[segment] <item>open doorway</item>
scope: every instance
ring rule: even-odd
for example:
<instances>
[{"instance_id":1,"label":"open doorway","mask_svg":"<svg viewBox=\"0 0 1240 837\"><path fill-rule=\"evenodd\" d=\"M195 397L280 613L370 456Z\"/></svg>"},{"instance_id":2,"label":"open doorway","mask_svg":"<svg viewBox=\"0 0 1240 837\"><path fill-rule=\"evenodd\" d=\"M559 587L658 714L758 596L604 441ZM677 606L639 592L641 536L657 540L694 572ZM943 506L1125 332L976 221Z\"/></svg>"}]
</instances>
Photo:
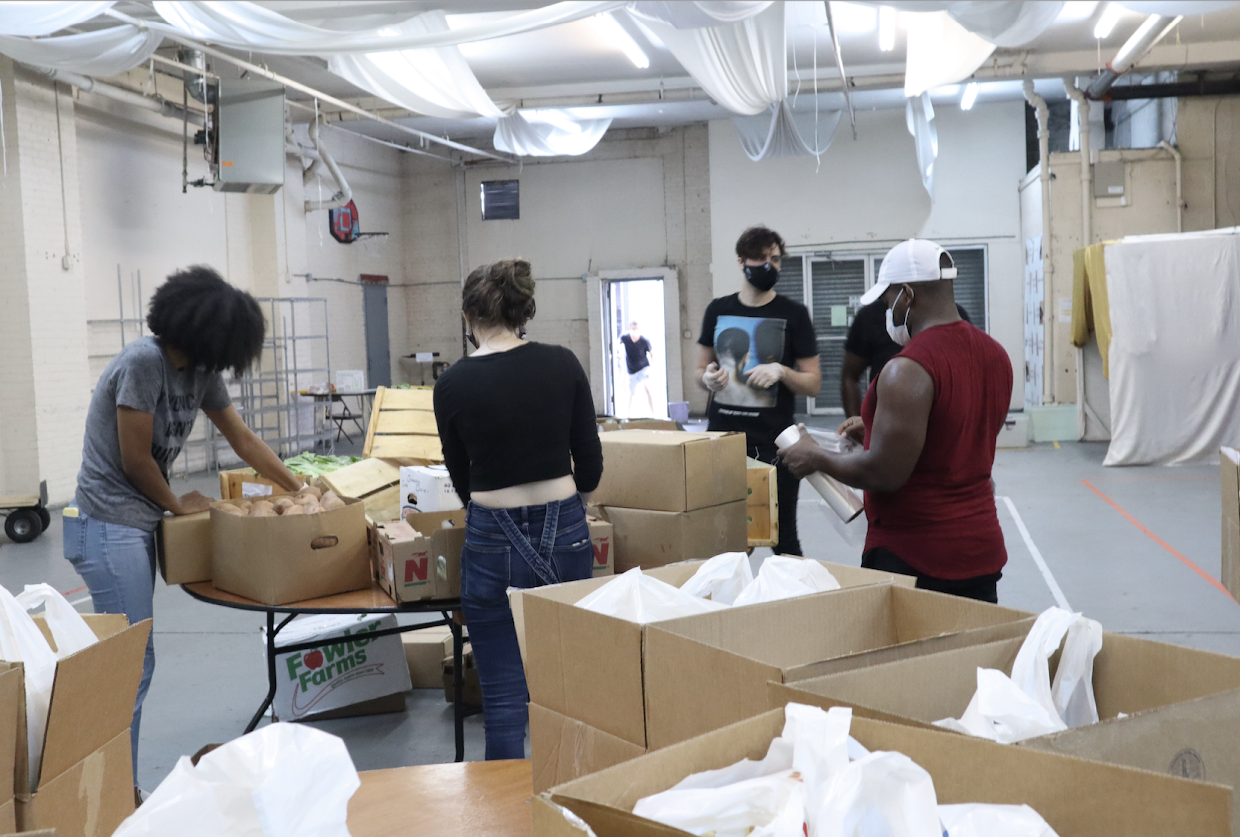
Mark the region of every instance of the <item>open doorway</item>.
<instances>
[{"instance_id":1,"label":"open doorway","mask_svg":"<svg viewBox=\"0 0 1240 837\"><path fill-rule=\"evenodd\" d=\"M604 284L604 314L603 331L606 410L610 415L624 418L641 417L666 417L668 409L668 362L663 278L636 278L609 281Z\"/></svg>"}]
</instances>

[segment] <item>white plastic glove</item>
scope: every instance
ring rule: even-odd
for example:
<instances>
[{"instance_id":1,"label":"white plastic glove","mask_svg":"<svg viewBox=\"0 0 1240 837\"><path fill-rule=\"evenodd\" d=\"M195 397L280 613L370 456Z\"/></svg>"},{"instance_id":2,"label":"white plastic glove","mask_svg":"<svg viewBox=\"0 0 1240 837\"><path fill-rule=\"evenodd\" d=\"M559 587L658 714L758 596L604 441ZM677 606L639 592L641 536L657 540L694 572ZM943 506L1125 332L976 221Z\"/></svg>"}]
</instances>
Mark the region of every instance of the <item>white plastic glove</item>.
<instances>
[{"instance_id":1,"label":"white plastic glove","mask_svg":"<svg viewBox=\"0 0 1240 837\"><path fill-rule=\"evenodd\" d=\"M702 382L711 392L719 392L726 388L729 382L729 374L727 370L721 369L717 363L711 362L707 367L702 376Z\"/></svg>"}]
</instances>

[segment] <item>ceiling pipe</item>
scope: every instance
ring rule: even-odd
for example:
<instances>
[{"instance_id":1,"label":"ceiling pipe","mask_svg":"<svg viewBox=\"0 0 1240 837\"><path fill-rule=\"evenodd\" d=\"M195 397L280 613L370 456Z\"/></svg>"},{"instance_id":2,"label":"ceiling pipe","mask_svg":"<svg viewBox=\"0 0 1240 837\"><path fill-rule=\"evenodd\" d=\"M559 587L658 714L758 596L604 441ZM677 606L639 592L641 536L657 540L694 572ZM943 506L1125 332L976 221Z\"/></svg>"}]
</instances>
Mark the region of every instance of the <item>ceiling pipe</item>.
<instances>
[{"instance_id":1,"label":"ceiling pipe","mask_svg":"<svg viewBox=\"0 0 1240 837\"><path fill-rule=\"evenodd\" d=\"M313 120L309 127L309 137L323 164L328 170L338 187L338 191L329 199L316 201L306 200L304 206L306 212L324 209L332 209L344 207L352 200L352 191L333 158L322 145L319 138L319 120ZM318 161L308 170L313 172L317 167Z\"/></svg>"},{"instance_id":2,"label":"ceiling pipe","mask_svg":"<svg viewBox=\"0 0 1240 837\"><path fill-rule=\"evenodd\" d=\"M1152 48L1182 20L1182 15L1171 19L1159 15L1150 15L1124 44L1120 48L1101 74L1092 81L1085 94L1089 99L1098 100L1103 98L1118 78L1124 74L1143 58Z\"/></svg>"},{"instance_id":3,"label":"ceiling pipe","mask_svg":"<svg viewBox=\"0 0 1240 837\"><path fill-rule=\"evenodd\" d=\"M1183 233L1183 210L1185 206L1182 195L1182 155L1180 151L1166 140L1159 142L1159 147L1167 151L1174 157L1175 167L1176 204L1177 216L1177 232Z\"/></svg>"},{"instance_id":4,"label":"ceiling pipe","mask_svg":"<svg viewBox=\"0 0 1240 837\"><path fill-rule=\"evenodd\" d=\"M180 120L186 119L193 124L199 126L204 124L203 115L197 111L184 109L180 106L167 101L157 95L147 96L98 81L90 77L61 70L26 65L32 70L46 76L55 82L63 83L75 87L84 92L95 94L144 109L163 116Z\"/></svg>"},{"instance_id":5,"label":"ceiling pipe","mask_svg":"<svg viewBox=\"0 0 1240 837\"><path fill-rule=\"evenodd\" d=\"M1023 92L1026 99L1036 112L1038 124L1039 157L1042 216L1041 256L1043 269L1042 323L1043 329L1043 358L1054 358L1053 342L1054 338L1053 318L1047 314L1047 306L1052 285L1053 267L1051 256L1051 210L1049 156L1049 108L1043 97L1036 93L1032 79L1023 82ZM1047 402L1052 392L1052 376L1043 374L1043 402Z\"/></svg>"}]
</instances>

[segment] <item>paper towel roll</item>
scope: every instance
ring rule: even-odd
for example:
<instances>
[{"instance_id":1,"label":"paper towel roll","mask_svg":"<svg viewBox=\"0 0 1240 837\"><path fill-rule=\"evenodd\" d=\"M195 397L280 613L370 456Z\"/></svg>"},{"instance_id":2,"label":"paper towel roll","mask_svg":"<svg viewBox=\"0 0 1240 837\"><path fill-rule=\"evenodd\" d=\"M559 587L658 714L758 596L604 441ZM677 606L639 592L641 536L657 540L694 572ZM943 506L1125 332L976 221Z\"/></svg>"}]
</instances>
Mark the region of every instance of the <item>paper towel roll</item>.
<instances>
[{"instance_id":1,"label":"paper towel roll","mask_svg":"<svg viewBox=\"0 0 1240 837\"><path fill-rule=\"evenodd\" d=\"M805 478L841 520L847 523L857 518L864 509L862 501L851 488L822 472L815 472ZM792 425L779 434L776 440L777 447L782 451L800 440L802 434L798 426Z\"/></svg>"}]
</instances>

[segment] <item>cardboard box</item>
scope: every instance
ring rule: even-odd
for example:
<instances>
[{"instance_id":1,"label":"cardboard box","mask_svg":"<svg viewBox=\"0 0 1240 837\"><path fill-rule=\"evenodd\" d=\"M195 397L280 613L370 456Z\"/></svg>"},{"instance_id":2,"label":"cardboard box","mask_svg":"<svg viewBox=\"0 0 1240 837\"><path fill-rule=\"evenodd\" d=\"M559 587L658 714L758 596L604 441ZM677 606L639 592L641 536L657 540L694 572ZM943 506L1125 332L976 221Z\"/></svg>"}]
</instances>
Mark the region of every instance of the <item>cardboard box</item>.
<instances>
[{"instance_id":1,"label":"cardboard box","mask_svg":"<svg viewBox=\"0 0 1240 837\"><path fill-rule=\"evenodd\" d=\"M400 635L409 672L412 689L439 689L442 685L442 660L453 654L453 639L450 628L445 625L405 632Z\"/></svg>"},{"instance_id":2,"label":"cardboard box","mask_svg":"<svg viewBox=\"0 0 1240 837\"><path fill-rule=\"evenodd\" d=\"M463 702L466 706L479 707L483 705L482 693L471 645L465 642L462 656L464 676L463 684L464 688ZM450 653L441 660L442 679L445 701L453 704L455 697L454 656Z\"/></svg>"},{"instance_id":3,"label":"cardboard box","mask_svg":"<svg viewBox=\"0 0 1240 837\"><path fill-rule=\"evenodd\" d=\"M779 539L778 514L778 492L775 466L748 457L746 462L747 492L746 508L748 545L752 547L777 545Z\"/></svg>"},{"instance_id":4,"label":"cardboard box","mask_svg":"<svg viewBox=\"0 0 1240 837\"><path fill-rule=\"evenodd\" d=\"M16 795L15 814L19 829L57 828L57 833L106 837L134 810L133 783L129 728L151 625L150 619L130 626L125 616L116 614L87 614L83 616L100 641L58 661L43 746L41 773L36 787L31 787L23 687L18 690L22 702L16 725L12 780ZM0 670L22 672L21 663L0 663ZM41 618L34 619L50 640L50 632ZM0 770L0 779L8 774L7 768Z\"/></svg>"},{"instance_id":5,"label":"cardboard box","mask_svg":"<svg viewBox=\"0 0 1240 837\"><path fill-rule=\"evenodd\" d=\"M652 669L648 657L651 633L666 623L642 625L584 610L574 604L609 580L600 578L519 591L510 597L523 655L531 702L642 747L655 745L647 740L647 692L653 675L668 676L667 667ZM848 594L862 591L847 589L764 605L737 608L726 612L741 614L756 610L805 614L805 625L779 623L778 628L790 630L795 641L812 630L820 633L856 615L857 606L848 607ZM845 589L869 585L876 594L863 601L884 614L892 610L885 592L892 583L912 586L913 578L823 562ZM832 643L828 634L812 644L801 639L795 647L811 646L807 663L891 643L887 631L868 645L859 641ZM692 701L710 719L704 704L725 700L730 708L738 705L733 697L738 687L731 675L738 668L725 660L726 669L713 673L723 686L693 693ZM702 562L689 562L651 570L650 576L681 587L699 568ZM773 666L762 665L754 674L756 698L742 705L745 712L756 702L755 715L767 708L766 684ZM766 653L777 653L785 638L772 633L759 640ZM1024 617L1017 611L1004 611L991 619ZM838 608L843 616L836 621L826 617ZM676 664L684 666L694 658L685 655ZM688 641L671 633L672 644ZM681 623L717 614L672 621ZM858 630L869 631L873 618Z\"/></svg>"},{"instance_id":6,"label":"cardboard box","mask_svg":"<svg viewBox=\"0 0 1240 837\"><path fill-rule=\"evenodd\" d=\"M321 488L333 490L341 498L355 498L362 501L368 518L371 522L393 520L400 518L400 466L394 462L376 458L367 458L325 475L317 480Z\"/></svg>"},{"instance_id":7,"label":"cardboard box","mask_svg":"<svg viewBox=\"0 0 1240 837\"><path fill-rule=\"evenodd\" d=\"M868 750L902 752L932 775L938 804L980 803L1027 804L1037 811L1060 837L1097 837L1104 834L1131 837L1201 837L1230 834L1230 794L1228 788L1055 754L1015 748L938 731L929 731L854 717L850 734ZM567 808L586 822L598 837L666 837L685 833L635 816L630 812L639 799L668 789L692 773L726 767L742 759L762 759L785 724L783 709L778 709L556 787L533 798L532 833L539 835L582 835L567 823L557 805Z\"/></svg>"},{"instance_id":8,"label":"cardboard box","mask_svg":"<svg viewBox=\"0 0 1240 837\"><path fill-rule=\"evenodd\" d=\"M1018 746L1067 754L1189 778L1240 786L1240 753L1235 745L1240 732L1240 659L1107 632L1094 666L1093 684L1101 722L1023 741ZM976 669L983 666L1009 674L1024 638L1016 638L780 686L769 686L772 705L793 701L818 705L849 705L858 715L931 729L934 720L961 716L976 691ZM1240 833L1240 807L1234 813L1233 827ZM909 683L919 683L918 689L906 688Z\"/></svg>"},{"instance_id":9,"label":"cardboard box","mask_svg":"<svg viewBox=\"0 0 1240 837\"><path fill-rule=\"evenodd\" d=\"M212 532L212 581L218 589L268 604L285 604L371 587L371 568L364 508L360 500L343 498L344 507L309 515L260 518L232 515L213 508L210 512Z\"/></svg>"},{"instance_id":10,"label":"cardboard box","mask_svg":"<svg viewBox=\"0 0 1240 837\"><path fill-rule=\"evenodd\" d=\"M882 584L732 609L652 624L645 635L645 729L647 746L654 750L763 712L769 707L766 682L792 682L835 671L855 669L889 659L901 659L949 649L1026 635L1035 617L1026 612L944 594Z\"/></svg>"},{"instance_id":11,"label":"cardboard box","mask_svg":"<svg viewBox=\"0 0 1240 837\"><path fill-rule=\"evenodd\" d=\"M747 499L744 434L728 433L639 430L619 430L600 435L605 463L603 477L591 500L598 505L681 513Z\"/></svg>"},{"instance_id":12,"label":"cardboard box","mask_svg":"<svg viewBox=\"0 0 1240 837\"><path fill-rule=\"evenodd\" d=\"M400 468L400 513L402 517L406 511L423 512L436 512L462 509L463 505L453 486L451 478L445 466L405 466Z\"/></svg>"},{"instance_id":13,"label":"cardboard box","mask_svg":"<svg viewBox=\"0 0 1240 837\"><path fill-rule=\"evenodd\" d=\"M18 761L18 731L25 728L25 703L23 671L17 666L0 672L0 803L0 834L10 834L16 832L15 772ZM19 744L23 749L28 746L24 734Z\"/></svg>"},{"instance_id":14,"label":"cardboard box","mask_svg":"<svg viewBox=\"0 0 1240 837\"><path fill-rule=\"evenodd\" d=\"M1225 446L1220 452L1222 507L1222 550L1221 581L1233 597L1240 601L1240 451Z\"/></svg>"},{"instance_id":15,"label":"cardboard box","mask_svg":"<svg viewBox=\"0 0 1240 837\"><path fill-rule=\"evenodd\" d=\"M221 498L225 500L232 500L253 497L269 496L279 490L277 484L273 481L261 476L252 467L243 469L225 470L219 471Z\"/></svg>"},{"instance_id":16,"label":"cardboard box","mask_svg":"<svg viewBox=\"0 0 1240 837\"><path fill-rule=\"evenodd\" d=\"M659 430L664 431L683 431L682 425L671 419L636 418L628 419L606 416L601 416L596 419L599 432L608 432L625 429Z\"/></svg>"},{"instance_id":17,"label":"cardboard box","mask_svg":"<svg viewBox=\"0 0 1240 837\"><path fill-rule=\"evenodd\" d=\"M746 505L742 499L734 502L685 512L669 512L607 506L603 512L614 528L616 550L615 573L622 573L635 567L646 569L679 562L706 559L725 552L746 550L748 546Z\"/></svg>"},{"instance_id":18,"label":"cardboard box","mask_svg":"<svg viewBox=\"0 0 1240 837\"><path fill-rule=\"evenodd\" d=\"M175 585L212 580L212 542L210 512L201 512L189 515L164 517L156 531L156 543L158 566L166 584Z\"/></svg>"},{"instance_id":19,"label":"cardboard box","mask_svg":"<svg viewBox=\"0 0 1240 837\"><path fill-rule=\"evenodd\" d=\"M358 638L345 644L328 644L302 651L276 653L277 689L273 707L276 719L290 721L301 720L394 694L402 694L411 688L405 654L399 634L372 638L372 632L396 628L395 615L324 614L299 618L282 630L276 640L283 646L347 636Z\"/></svg>"},{"instance_id":20,"label":"cardboard box","mask_svg":"<svg viewBox=\"0 0 1240 837\"><path fill-rule=\"evenodd\" d=\"M594 560L592 574L595 578L614 575L615 570L615 557L614 528L608 521L592 516L587 516L588 527L594 554Z\"/></svg>"},{"instance_id":21,"label":"cardboard box","mask_svg":"<svg viewBox=\"0 0 1240 837\"><path fill-rule=\"evenodd\" d=\"M529 706L529 722L533 776L533 790L536 794L578 777L587 775L646 754L645 748L598 730L584 723L532 703Z\"/></svg>"},{"instance_id":22,"label":"cardboard box","mask_svg":"<svg viewBox=\"0 0 1240 837\"><path fill-rule=\"evenodd\" d=\"M11 798L0 807L0 834L12 834L16 833L16 803L15 799ZM54 832L46 832L45 837L55 837Z\"/></svg>"},{"instance_id":23,"label":"cardboard box","mask_svg":"<svg viewBox=\"0 0 1240 837\"><path fill-rule=\"evenodd\" d=\"M460 594L460 556L465 536L465 511L415 513L409 518L413 525L403 520L375 524L370 533L375 578L386 593L399 603L439 598L457 598Z\"/></svg>"}]
</instances>

